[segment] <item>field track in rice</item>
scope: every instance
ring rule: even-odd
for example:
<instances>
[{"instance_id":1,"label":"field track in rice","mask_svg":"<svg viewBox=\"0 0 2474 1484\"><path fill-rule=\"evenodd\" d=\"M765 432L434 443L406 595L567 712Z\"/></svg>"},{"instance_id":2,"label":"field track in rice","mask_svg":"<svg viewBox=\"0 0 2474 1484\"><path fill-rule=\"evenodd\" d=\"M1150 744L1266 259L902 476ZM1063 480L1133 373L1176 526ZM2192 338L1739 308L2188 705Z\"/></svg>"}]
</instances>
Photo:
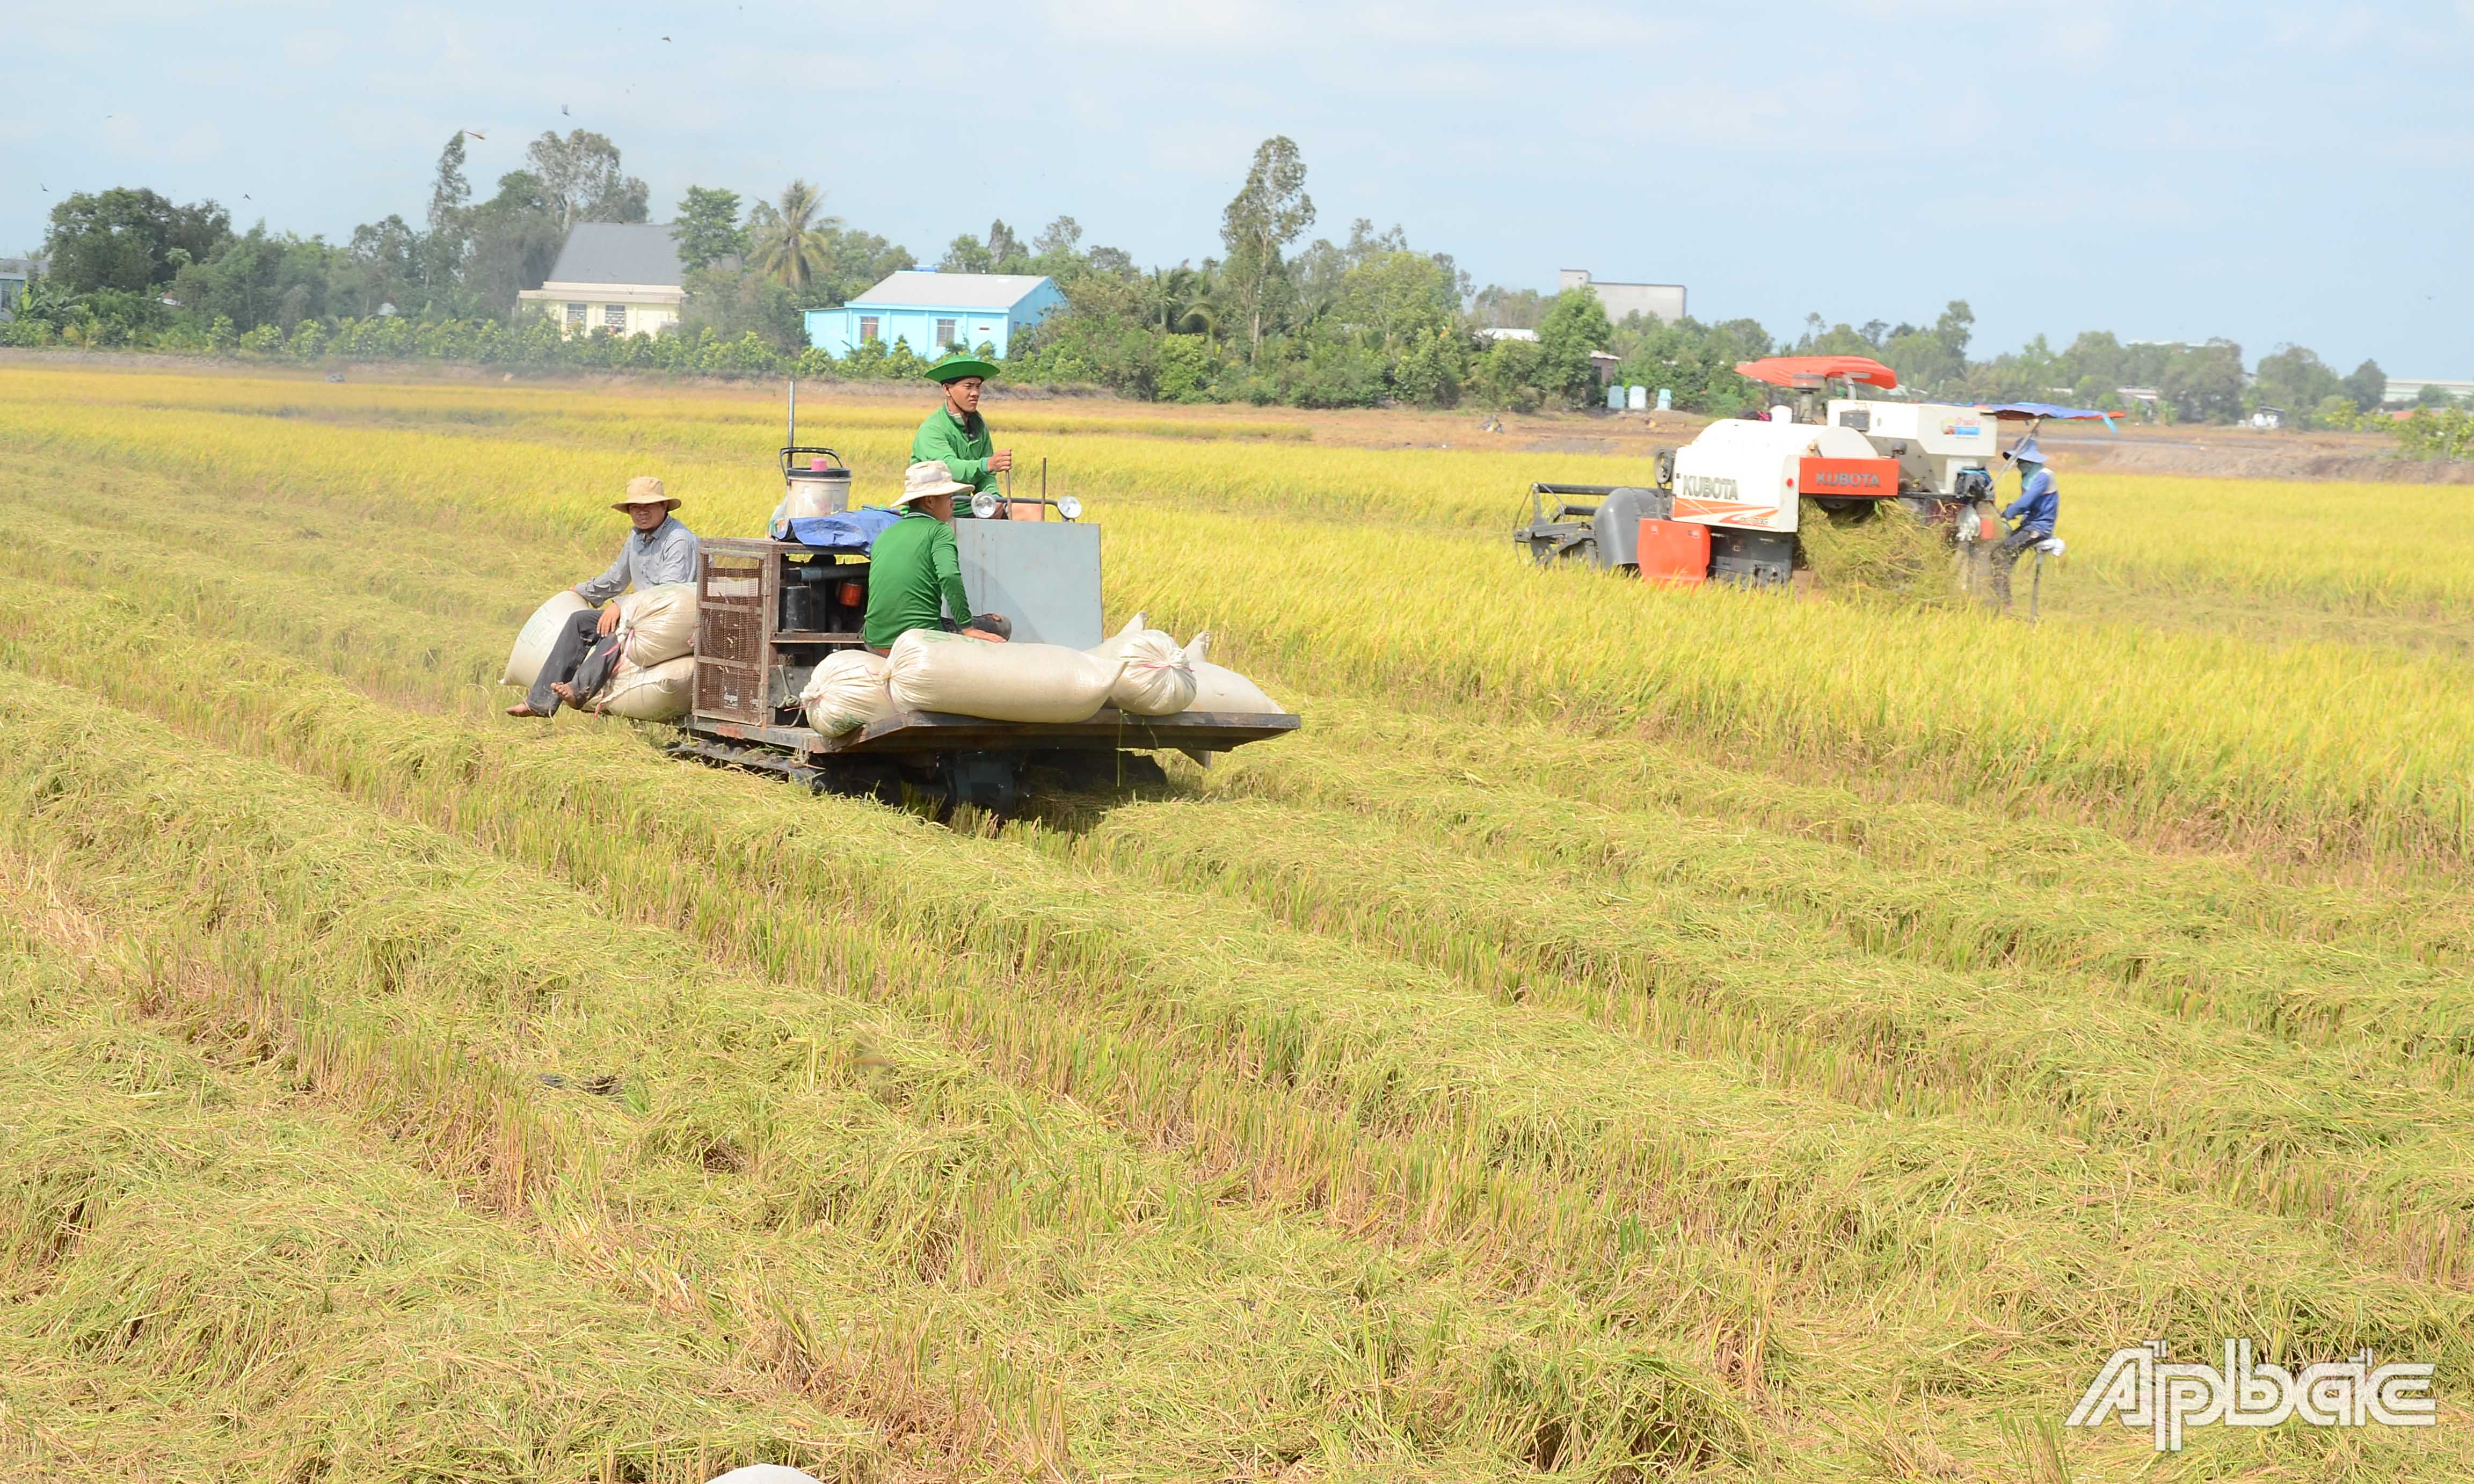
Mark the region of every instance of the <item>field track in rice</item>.
<instances>
[{"instance_id":1,"label":"field track in rice","mask_svg":"<svg viewBox=\"0 0 2474 1484\"><path fill-rule=\"evenodd\" d=\"M1636 479L1637 460L1324 445L1298 425L1123 407L1002 407L1001 440L1049 462L1104 528L1108 611L1194 630L1307 718L1307 731L1142 791L1048 798L1022 819L959 824L664 761L657 730L591 718L509 722L494 680L514 627L545 594L606 564L623 478L660 473L706 535L761 525L778 426L769 395L410 385L1 369L0 395L0 1022L20 1052L0 1097L0 1465L12 1478L693 1479L764 1459L847 1480L1601 1476L1814 1479L2426 1478L2474 1473L2463 1390L2474 1350L2474 686L2457 631L2474 575L2455 489L2070 477L2054 617L2039 628L1845 590L1802 604L1530 572L1502 537L1528 478ZM2111 1350L2156 1336L2194 1357L2235 1336L2289 1360L2375 1352L2439 1364L2439 1430L2206 1429L2159 1466L2139 1434L2056 1426ZM808 391L801 432L851 456L862 499L889 490L920 409ZM2435 506L2408 554L2351 507Z\"/></svg>"}]
</instances>

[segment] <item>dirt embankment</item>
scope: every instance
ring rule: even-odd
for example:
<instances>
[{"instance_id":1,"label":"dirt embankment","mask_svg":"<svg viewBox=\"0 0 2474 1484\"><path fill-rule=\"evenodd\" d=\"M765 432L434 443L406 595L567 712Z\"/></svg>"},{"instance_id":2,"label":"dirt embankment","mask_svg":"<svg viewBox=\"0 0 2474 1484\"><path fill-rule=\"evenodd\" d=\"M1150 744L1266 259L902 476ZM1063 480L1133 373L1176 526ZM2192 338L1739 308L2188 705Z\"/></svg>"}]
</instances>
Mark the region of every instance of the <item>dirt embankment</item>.
<instances>
[{"instance_id":1,"label":"dirt embankment","mask_svg":"<svg viewBox=\"0 0 2474 1484\"><path fill-rule=\"evenodd\" d=\"M2126 429L2120 438L2075 430L2040 436L2060 468L2107 473L2132 473L2299 480L2474 484L2474 463L2401 458L2392 440L2381 434L2267 431L2250 428L2187 426Z\"/></svg>"}]
</instances>

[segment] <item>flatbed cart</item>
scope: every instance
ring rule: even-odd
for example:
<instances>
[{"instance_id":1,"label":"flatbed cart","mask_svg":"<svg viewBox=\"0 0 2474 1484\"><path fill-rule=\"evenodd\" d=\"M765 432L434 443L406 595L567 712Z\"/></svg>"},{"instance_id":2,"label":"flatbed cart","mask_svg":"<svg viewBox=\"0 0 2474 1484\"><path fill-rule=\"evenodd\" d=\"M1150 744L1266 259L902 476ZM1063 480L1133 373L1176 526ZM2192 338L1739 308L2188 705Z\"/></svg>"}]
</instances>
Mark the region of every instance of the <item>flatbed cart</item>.
<instances>
[{"instance_id":1,"label":"flatbed cart","mask_svg":"<svg viewBox=\"0 0 2474 1484\"><path fill-rule=\"evenodd\" d=\"M1176 749L1198 759L1299 729L1297 715L1184 712L1171 717L1132 717L1109 708L1069 723L1021 723L905 710L854 733L830 738L805 725L797 698L816 665L836 650L861 647L868 568L863 556L780 541L723 538L701 543L694 697L670 756L774 773L815 791L869 794L894 800L925 794L944 811L962 803L1003 814L1018 806L1026 771L1052 769L1071 788L1161 781L1165 776L1148 751ZM1015 519L956 522L964 580L976 602L1013 620L1015 640L1089 647L1102 641L1098 527L1085 524Z\"/></svg>"}]
</instances>

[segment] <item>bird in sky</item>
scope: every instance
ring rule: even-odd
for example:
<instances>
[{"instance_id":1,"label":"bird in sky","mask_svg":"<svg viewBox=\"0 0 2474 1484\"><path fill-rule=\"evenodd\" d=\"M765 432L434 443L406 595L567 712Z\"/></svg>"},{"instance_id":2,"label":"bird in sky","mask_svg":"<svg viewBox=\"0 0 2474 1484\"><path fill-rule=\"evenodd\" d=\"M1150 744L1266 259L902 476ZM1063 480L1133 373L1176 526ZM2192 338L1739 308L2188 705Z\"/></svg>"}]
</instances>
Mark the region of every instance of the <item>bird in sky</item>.
<instances>
[{"instance_id":1,"label":"bird in sky","mask_svg":"<svg viewBox=\"0 0 2474 1484\"><path fill-rule=\"evenodd\" d=\"M563 116L570 116L570 109L568 105L562 104L562 108L561 111Z\"/></svg>"},{"instance_id":2,"label":"bird in sky","mask_svg":"<svg viewBox=\"0 0 2474 1484\"><path fill-rule=\"evenodd\" d=\"M669 42L672 38L667 36L664 36L661 39L666 42Z\"/></svg>"},{"instance_id":3,"label":"bird in sky","mask_svg":"<svg viewBox=\"0 0 2474 1484\"><path fill-rule=\"evenodd\" d=\"M468 130L464 130L462 133L468 134L472 137L482 140L486 143L486 136L479 133Z\"/></svg>"}]
</instances>

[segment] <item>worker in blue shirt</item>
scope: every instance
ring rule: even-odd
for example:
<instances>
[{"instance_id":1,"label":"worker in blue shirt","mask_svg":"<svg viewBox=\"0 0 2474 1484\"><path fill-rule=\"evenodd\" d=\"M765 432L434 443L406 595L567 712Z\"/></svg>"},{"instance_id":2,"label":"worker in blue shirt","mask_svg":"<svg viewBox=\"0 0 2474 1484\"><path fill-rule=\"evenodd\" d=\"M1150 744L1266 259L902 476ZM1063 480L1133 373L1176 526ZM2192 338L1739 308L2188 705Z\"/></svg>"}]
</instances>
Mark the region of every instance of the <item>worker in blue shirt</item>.
<instances>
[{"instance_id":1,"label":"worker in blue shirt","mask_svg":"<svg viewBox=\"0 0 2474 1484\"><path fill-rule=\"evenodd\" d=\"M2054 534L2058 511L2058 487L2032 434L2003 452L2002 459L2020 471L2022 484L2020 496L2001 513L2018 523L1997 547L1993 575L1995 591L2004 608L2010 603L2010 576L2021 555Z\"/></svg>"}]
</instances>

